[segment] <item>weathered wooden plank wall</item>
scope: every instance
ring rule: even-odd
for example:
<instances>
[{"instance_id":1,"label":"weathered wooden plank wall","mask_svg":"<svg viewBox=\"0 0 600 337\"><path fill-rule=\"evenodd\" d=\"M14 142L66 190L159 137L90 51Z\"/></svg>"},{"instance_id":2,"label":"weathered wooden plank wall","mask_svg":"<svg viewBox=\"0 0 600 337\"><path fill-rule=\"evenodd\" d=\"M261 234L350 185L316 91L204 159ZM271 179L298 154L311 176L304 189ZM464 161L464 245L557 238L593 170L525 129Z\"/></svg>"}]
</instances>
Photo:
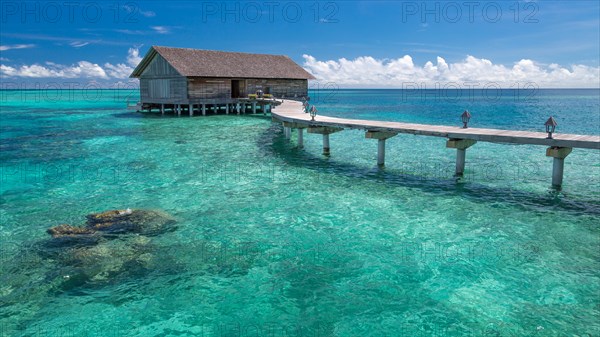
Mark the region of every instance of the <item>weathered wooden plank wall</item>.
<instances>
[{"instance_id":1,"label":"weathered wooden plank wall","mask_svg":"<svg viewBox=\"0 0 600 337\"><path fill-rule=\"evenodd\" d=\"M274 95L277 97L281 97L285 94L285 97L303 97L308 96L308 80L286 79L248 79L246 82L246 93L254 93L259 89Z\"/></svg>"},{"instance_id":2,"label":"weathered wooden plank wall","mask_svg":"<svg viewBox=\"0 0 600 337\"><path fill-rule=\"evenodd\" d=\"M140 93L142 102L167 103L182 102L187 100L187 79L179 74L163 57L157 54L144 71L140 77Z\"/></svg>"},{"instance_id":3,"label":"weathered wooden plank wall","mask_svg":"<svg viewBox=\"0 0 600 337\"><path fill-rule=\"evenodd\" d=\"M227 98L231 98L231 79L219 78L188 78L188 97L191 99L204 99Z\"/></svg>"},{"instance_id":4,"label":"weathered wooden plank wall","mask_svg":"<svg viewBox=\"0 0 600 337\"><path fill-rule=\"evenodd\" d=\"M140 77L147 78L154 78L177 77L182 77L163 57L158 54L153 58L149 64Z\"/></svg>"}]
</instances>

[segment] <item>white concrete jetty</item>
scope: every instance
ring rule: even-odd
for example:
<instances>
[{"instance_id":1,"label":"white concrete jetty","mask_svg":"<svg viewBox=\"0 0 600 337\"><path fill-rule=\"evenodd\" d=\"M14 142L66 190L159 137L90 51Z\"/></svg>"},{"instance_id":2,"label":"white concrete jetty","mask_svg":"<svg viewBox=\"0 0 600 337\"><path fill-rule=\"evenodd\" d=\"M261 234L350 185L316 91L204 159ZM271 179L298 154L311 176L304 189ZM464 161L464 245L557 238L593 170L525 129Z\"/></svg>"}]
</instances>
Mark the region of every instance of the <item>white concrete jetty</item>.
<instances>
[{"instance_id":1,"label":"white concrete jetty","mask_svg":"<svg viewBox=\"0 0 600 337\"><path fill-rule=\"evenodd\" d=\"M378 165L384 165L385 159L385 140L401 133L448 138L446 147L457 149L456 166L456 176L462 176L465 168L466 149L480 141L485 142L528 145L547 145L546 156L554 158L553 165L552 184L559 188L562 184L563 176L564 160L573 148L593 149L600 150L600 136L567 134L553 134L550 139L548 133L540 132L503 130L499 129L474 128L394 122L338 118L318 115L313 122L309 113L304 112L302 102L291 100L285 100L280 104L272 109L272 119L283 123L285 138L290 139L291 129L298 129L298 146L303 147L303 130L307 129L308 133L323 134L323 154L330 155L329 134L347 129L358 129L366 131L365 138L378 139L378 152L377 161Z\"/></svg>"}]
</instances>

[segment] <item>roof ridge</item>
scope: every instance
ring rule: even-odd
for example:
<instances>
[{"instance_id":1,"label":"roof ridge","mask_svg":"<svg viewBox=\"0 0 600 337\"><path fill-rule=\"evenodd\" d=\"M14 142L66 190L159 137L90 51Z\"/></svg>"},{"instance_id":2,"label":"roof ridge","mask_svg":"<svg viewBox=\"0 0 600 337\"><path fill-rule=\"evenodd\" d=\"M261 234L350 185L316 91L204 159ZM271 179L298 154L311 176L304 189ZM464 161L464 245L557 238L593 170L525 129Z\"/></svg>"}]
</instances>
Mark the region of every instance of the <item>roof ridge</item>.
<instances>
[{"instance_id":1,"label":"roof ridge","mask_svg":"<svg viewBox=\"0 0 600 337\"><path fill-rule=\"evenodd\" d=\"M182 50L199 51L210 52L238 54L255 55L260 55L277 56L288 57L289 59L289 56L284 54L272 54L260 53L250 52L232 51L228 51L209 49L190 48L188 47L177 47L161 46L153 45L152 48L158 48L173 49Z\"/></svg>"}]
</instances>

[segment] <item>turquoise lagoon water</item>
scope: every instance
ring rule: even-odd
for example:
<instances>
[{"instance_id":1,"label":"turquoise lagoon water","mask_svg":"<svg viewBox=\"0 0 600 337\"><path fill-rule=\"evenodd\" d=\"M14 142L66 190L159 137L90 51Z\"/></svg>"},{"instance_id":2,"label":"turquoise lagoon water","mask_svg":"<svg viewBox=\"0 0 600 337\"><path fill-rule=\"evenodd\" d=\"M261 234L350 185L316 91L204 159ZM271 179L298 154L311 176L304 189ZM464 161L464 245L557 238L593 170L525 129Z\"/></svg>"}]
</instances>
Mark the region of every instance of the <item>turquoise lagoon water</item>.
<instances>
[{"instance_id":1,"label":"turquoise lagoon water","mask_svg":"<svg viewBox=\"0 0 600 337\"><path fill-rule=\"evenodd\" d=\"M0 280L0 336L572 336L600 336L600 152L575 149L565 162L565 183L561 192L550 188L552 162L542 147L479 143L468 150L466 178L460 183L452 178L455 152L445 148L445 140L403 134L388 140L386 168L376 168L376 143L355 130L331 135L332 156L322 157L320 135L305 135L305 149L297 149L295 135L287 142L280 126L261 116L163 117L125 111L125 102L133 92L110 91L72 92L1 91ZM320 113L346 117L457 125L463 109L472 111L472 126L540 130L550 114L558 120L558 132L600 134L599 90L540 90L533 93L512 91L480 92L413 92L389 90L313 91L312 98ZM86 260L75 264L46 253L49 227L64 223L81 225L88 213L127 207L163 210L177 219L176 230L150 237L126 235L91 248Z\"/></svg>"}]
</instances>

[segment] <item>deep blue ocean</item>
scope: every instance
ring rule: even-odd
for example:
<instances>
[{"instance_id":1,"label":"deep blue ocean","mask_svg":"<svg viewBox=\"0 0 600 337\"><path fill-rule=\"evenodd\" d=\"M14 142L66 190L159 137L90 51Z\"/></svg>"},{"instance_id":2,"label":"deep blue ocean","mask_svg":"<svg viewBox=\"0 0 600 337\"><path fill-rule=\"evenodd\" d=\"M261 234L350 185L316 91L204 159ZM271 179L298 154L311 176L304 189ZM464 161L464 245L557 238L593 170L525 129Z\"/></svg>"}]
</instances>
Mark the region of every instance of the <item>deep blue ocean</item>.
<instances>
[{"instance_id":1,"label":"deep blue ocean","mask_svg":"<svg viewBox=\"0 0 600 337\"><path fill-rule=\"evenodd\" d=\"M600 336L600 150L575 149L565 160L564 185L560 191L551 187L552 162L542 146L479 143L468 149L464 180L454 179L455 150L445 148L445 139L401 134L387 141L385 169L376 166L377 142L357 130L331 134L331 157L322 156L321 135L305 134L304 149L297 148L296 135L285 141L281 125L262 115L214 115L189 117L127 111L126 101L137 101L137 92L120 90L0 91L0 336L312 336ZM544 132L544 123L551 115L558 121L557 133L600 135L600 90L312 90L311 101L322 115L459 126L464 109L473 114L469 126ZM122 233L84 247L56 246L46 229L62 224L83 225L89 213L126 208L162 211L177 221L171 230L152 235Z\"/></svg>"}]
</instances>

